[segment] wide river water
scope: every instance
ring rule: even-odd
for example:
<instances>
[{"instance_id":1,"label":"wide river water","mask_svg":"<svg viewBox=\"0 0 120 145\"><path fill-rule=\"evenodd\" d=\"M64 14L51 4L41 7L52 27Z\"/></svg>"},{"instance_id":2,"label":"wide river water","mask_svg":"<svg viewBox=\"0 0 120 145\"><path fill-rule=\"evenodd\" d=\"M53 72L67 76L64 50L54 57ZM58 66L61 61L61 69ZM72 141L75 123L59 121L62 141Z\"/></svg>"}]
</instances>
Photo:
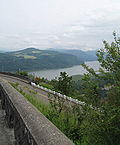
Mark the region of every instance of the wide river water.
<instances>
[{"instance_id":1,"label":"wide river water","mask_svg":"<svg viewBox=\"0 0 120 145\"><path fill-rule=\"evenodd\" d=\"M36 71L29 72L29 74L31 74L38 77L42 78L43 77L48 79L49 80L56 78L60 76L60 72L68 72L66 73L70 76L75 75L82 75L87 72L81 65L77 65L72 67L67 68L57 69L51 69ZM98 70L100 66L98 61L88 61L90 62L85 62L85 64L89 66L89 67L94 69L95 71L99 71Z\"/></svg>"}]
</instances>

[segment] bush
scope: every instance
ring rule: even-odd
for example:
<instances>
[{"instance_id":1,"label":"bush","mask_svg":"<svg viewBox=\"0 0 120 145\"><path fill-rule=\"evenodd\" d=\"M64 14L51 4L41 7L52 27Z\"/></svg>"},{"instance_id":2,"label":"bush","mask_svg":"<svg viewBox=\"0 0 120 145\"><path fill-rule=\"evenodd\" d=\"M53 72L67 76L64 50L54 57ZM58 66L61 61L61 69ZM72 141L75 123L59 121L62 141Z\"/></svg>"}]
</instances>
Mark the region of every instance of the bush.
<instances>
[{"instance_id":1,"label":"bush","mask_svg":"<svg viewBox=\"0 0 120 145\"><path fill-rule=\"evenodd\" d=\"M39 83L39 85L43 87L54 91L54 87L52 85L48 84L41 82L43 83Z\"/></svg>"}]
</instances>

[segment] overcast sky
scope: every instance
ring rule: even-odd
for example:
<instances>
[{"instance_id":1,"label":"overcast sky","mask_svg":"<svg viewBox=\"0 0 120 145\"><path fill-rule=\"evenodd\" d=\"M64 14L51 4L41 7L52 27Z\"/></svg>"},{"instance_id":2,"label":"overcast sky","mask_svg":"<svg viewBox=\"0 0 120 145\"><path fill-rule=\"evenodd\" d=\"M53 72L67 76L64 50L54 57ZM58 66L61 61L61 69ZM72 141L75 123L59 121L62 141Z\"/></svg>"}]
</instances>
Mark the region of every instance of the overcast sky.
<instances>
[{"instance_id":1,"label":"overcast sky","mask_svg":"<svg viewBox=\"0 0 120 145\"><path fill-rule=\"evenodd\" d=\"M102 42L104 39L110 42L113 40L112 34L114 30L119 34L120 30L120 0L0 0L0 50L16 50L23 49L29 47L33 47L41 49L52 48L78 49L85 50L91 50L97 49L103 46Z\"/></svg>"}]
</instances>

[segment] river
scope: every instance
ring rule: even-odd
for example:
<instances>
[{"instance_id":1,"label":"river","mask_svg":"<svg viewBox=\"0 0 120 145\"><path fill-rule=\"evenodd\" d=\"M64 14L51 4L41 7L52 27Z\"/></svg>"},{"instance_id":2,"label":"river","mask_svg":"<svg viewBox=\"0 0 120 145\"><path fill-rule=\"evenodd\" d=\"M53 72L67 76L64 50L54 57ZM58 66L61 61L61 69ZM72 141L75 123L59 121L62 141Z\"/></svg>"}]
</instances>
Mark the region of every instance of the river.
<instances>
[{"instance_id":1,"label":"river","mask_svg":"<svg viewBox=\"0 0 120 145\"><path fill-rule=\"evenodd\" d=\"M66 73L70 76L75 75L82 75L87 72L81 65L77 65L72 67L67 68L57 69L51 69L36 71L29 72L29 74L31 74L38 77L42 78L43 77L48 79L49 80L56 78L60 76L60 72L68 72ZM87 61L89 62L85 62L85 64L92 68L96 71L98 70L100 66L98 61Z\"/></svg>"}]
</instances>

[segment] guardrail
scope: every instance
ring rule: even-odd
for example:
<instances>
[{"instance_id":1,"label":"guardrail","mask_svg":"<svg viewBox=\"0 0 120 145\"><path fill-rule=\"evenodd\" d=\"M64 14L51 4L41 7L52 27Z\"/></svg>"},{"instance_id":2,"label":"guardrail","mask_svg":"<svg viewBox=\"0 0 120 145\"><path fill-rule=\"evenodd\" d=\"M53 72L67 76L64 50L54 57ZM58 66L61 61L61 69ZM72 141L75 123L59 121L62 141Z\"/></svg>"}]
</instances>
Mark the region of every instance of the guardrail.
<instances>
[{"instance_id":1,"label":"guardrail","mask_svg":"<svg viewBox=\"0 0 120 145\"><path fill-rule=\"evenodd\" d=\"M11 76L22 79L22 80L26 80L27 82L28 83L35 87L50 93L50 94L57 95L59 97L71 102L77 104L81 105L85 105L85 102L81 101L77 100L79 99L74 99L65 95L63 95L54 91L51 90L38 85L37 85L33 82L32 81L34 80L32 80L27 77L20 75L6 72L0 72L0 74L8 75Z\"/></svg>"},{"instance_id":2,"label":"guardrail","mask_svg":"<svg viewBox=\"0 0 120 145\"><path fill-rule=\"evenodd\" d=\"M10 85L4 80L0 78L0 96L2 107L2 109L5 109L6 115L6 119L7 123L10 128L14 128L15 140L15 145L74 145L60 130L56 127L40 112L31 104L18 92Z\"/></svg>"},{"instance_id":3,"label":"guardrail","mask_svg":"<svg viewBox=\"0 0 120 145\"><path fill-rule=\"evenodd\" d=\"M63 99L73 103L81 105L85 105L85 102L81 101L77 100L79 99L74 99L65 95L62 94L55 91L53 91L49 89L43 87L35 84L36 83L32 82L30 84L35 87L42 90L50 93L51 94L53 94L53 97L55 95Z\"/></svg>"}]
</instances>

